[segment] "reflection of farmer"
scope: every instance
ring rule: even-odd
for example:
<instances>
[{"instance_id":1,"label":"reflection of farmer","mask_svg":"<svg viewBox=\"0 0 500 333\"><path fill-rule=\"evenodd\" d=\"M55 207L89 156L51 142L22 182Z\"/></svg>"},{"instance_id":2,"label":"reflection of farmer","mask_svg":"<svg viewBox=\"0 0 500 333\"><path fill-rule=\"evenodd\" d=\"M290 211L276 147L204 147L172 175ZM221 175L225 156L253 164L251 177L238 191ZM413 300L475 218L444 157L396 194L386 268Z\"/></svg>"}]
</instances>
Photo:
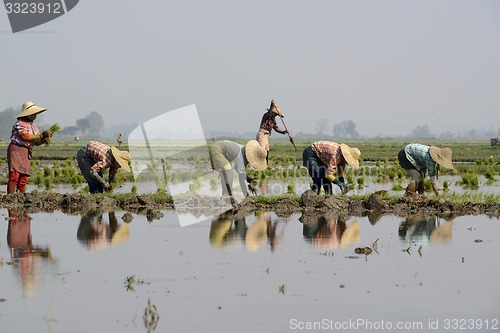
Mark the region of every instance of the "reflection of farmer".
<instances>
[{"instance_id":1,"label":"reflection of farmer","mask_svg":"<svg viewBox=\"0 0 500 333\"><path fill-rule=\"evenodd\" d=\"M210 147L210 151L213 169L219 171L221 179L222 195L232 195L233 170L238 174L240 186L245 197L248 196L248 189L246 183L247 179L245 170L248 164L257 171L261 171L267 168L267 163L265 159L266 155L266 151L254 140L250 141L244 146L234 142L226 140L214 142Z\"/></svg>"},{"instance_id":2,"label":"reflection of farmer","mask_svg":"<svg viewBox=\"0 0 500 333\"><path fill-rule=\"evenodd\" d=\"M319 216L316 220L309 221L303 225L303 235L306 240L311 242L314 248L322 249L323 248L339 248L340 246L345 247L352 243L356 243L360 241L359 226L359 222L356 221L347 226L345 222L339 219L333 218L326 218L323 216Z\"/></svg>"},{"instance_id":3,"label":"reflection of farmer","mask_svg":"<svg viewBox=\"0 0 500 333\"><path fill-rule=\"evenodd\" d=\"M276 122L276 116L281 114L280 108L276 105L274 100L272 100L270 107L267 111L263 116L260 125L259 130L257 134L256 139L262 147L266 149L266 160L268 163L268 157L270 148L269 143L269 137L273 129L280 134L285 134L289 133L285 130L280 130ZM280 116L284 117L283 115Z\"/></svg>"},{"instance_id":4,"label":"reflection of farmer","mask_svg":"<svg viewBox=\"0 0 500 333\"><path fill-rule=\"evenodd\" d=\"M125 171L130 172L129 161L130 163L130 155L128 152L119 150L115 147L110 147L102 143L95 141L91 141L81 148L77 154L77 160L82 174L87 181L89 187L90 193L102 193L110 188L109 184L114 182L115 177L120 167L124 169ZM109 182L106 182L103 177L103 170L109 167Z\"/></svg>"},{"instance_id":5,"label":"reflection of farmer","mask_svg":"<svg viewBox=\"0 0 500 333\"><path fill-rule=\"evenodd\" d=\"M424 183L426 173L428 171L432 186L436 196L439 196L438 183L437 185L438 167L440 165L448 169L452 169L452 151L448 148L438 148L434 146L428 146L416 143L412 144L409 144L398 152L398 158L400 165L412 179L406 189L406 193L415 193L417 190L419 194L423 194L425 190Z\"/></svg>"},{"instance_id":6,"label":"reflection of farmer","mask_svg":"<svg viewBox=\"0 0 500 333\"><path fill-rule=\"evenodd\" d=\"M318 195L322 187L326 194L332 194L332 183L336 185L341 189L342 193L347 193L347 187L343 176L347 163L354 169L359 168L359 160L361 153L358 148L352 148L345 144L340 144L328 141L318 141L305 148L303 152L303 164L307 169L313 181L313 189Z\"/></svg>"},{"instance_id":7,"label":"reflection of farmer","mask_svg":"<svg viewBox=\"0 0 500 333\"><path fill-rule=\"evenodd\" d=\"M106 248L109 242L113 245L123 241L127 241L129 238L129 231L128 224L119 225L114 211L108 213L109 223L107 226L103 220L103 216L102 212L92 211L82 216L77 232L77 239L85 245L91 250L98 250Z\"/></svg>"},{"instance_id":8,"label":"reflection of farmer","mask_svg":"<svg viewBox=\"0 0 500 333\"><path fill-rule=\"evenodd\" d=\"M238 219L233 222L230 218L220 217L212 222L209 235L210 243L217 249L223 249L231 247L240 246L244 244L248 252L257 252L267 240L273 252L274 252L282 235L276 235L277 223L273 224L269 212L263 212L259 214L258 219L248 227L244 218Z\"/></svg>"},{"instance_id":9,"label":"reflection of farmer","mask_svg":"<svg viewBox=\"0 0 500 333\"><path fill-rule=\"evenodd\" d=\"M415 215L408 218L400 224L398 232L401 239L409 243L424 244L428 243L430 241L431 243L446 242L450 241L452 237L452 229L453 223L449 222L441 224L436 216Z\"/></svg>"},{"instance_id":10,"label":"reflection of farmer","mask_svg":"<svg viewBox=\"0 0 500 333\"><path fill-rule=\"evenodd\" d=\"M22 283L25 290L31 294L35 291L38 283L38 277L36 269L39 262L39 258L51 259L51 254L50 249L33 246L31 238L31 219L27 214L23 213L18 214L10 210L8 210L9 221L7 235L7 241L8 245L11 250L11 258L16 268L18 268Z\"/></svg>"},{"instance_id":11,"label":"reflection of farmer","mask_svg":"<svg viewBox=\"0 0 500 333\"><path fill-rule=\"evenodd\" d=\"M39 114L47 110L46 108L38 107L31 102L27 102L23 104L22 112L17 116L17 120L12 129L10 139L11 141L8 147L7 154L9 177L7 188L7 193L14 193L16 189L20 192L25 192L26 184L30 175L31 168L30 162L33 147L46 143L48 138L52 136L52 132L48 130L41 133L34 121Z\"/></svg>"},{"instance_id":12,"label":"reflection of farmer","mask_svg":"<svg viewBox=\"0 0 500 333\"><path fill-rule=\"evenodd\" d=\"M238 219L233 222L230 218L219 217L212 222L209 235L209 240L213 247L217 249L224 249L234 247L238 247L242 245L244 241L247 229L245 218Z\"/></svg>"}]
</instances>

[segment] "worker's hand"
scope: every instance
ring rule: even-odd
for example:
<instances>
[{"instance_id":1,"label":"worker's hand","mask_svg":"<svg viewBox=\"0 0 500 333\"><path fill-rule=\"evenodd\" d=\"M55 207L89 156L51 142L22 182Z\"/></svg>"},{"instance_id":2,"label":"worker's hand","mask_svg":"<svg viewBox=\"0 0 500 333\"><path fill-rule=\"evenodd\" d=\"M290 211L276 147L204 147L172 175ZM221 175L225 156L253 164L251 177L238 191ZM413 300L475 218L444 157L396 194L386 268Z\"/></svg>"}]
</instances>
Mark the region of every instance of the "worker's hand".
<instances>
[{"instance_id":1,"label":"worker's hand","mask_svg":"<svg viewBox=\"0 0 500 333\"><path fill-rule=\"evenodd\" d=\"M341 182L337 177L336 179L334 179L333 183L336 185L340 187L342 195L343 194L344 194L348 192L348 189L345 183Z\"/></svg>"},{"instance_id":2,"label":"worker's hand","mask_svg":"<svg viewBox=\"0 0 500 333\"><path fill-rule=\"evenodd\" d=\"M45 130L47 131L42 132L42 138L45 139L49 137L52 137L53 136L53 132L49 130Z\"/></svg>"},{"instance_id":3,"label":"worker's hand","mask_svg":"<svg viewBox=\"0 0 500 333\"><path fill-rule=\"evenodd\" d=\"M438 185L436 181L433 181L431 182L433 190L436 196L439 196L439 190Z\"/></svg>"}]
</instances>

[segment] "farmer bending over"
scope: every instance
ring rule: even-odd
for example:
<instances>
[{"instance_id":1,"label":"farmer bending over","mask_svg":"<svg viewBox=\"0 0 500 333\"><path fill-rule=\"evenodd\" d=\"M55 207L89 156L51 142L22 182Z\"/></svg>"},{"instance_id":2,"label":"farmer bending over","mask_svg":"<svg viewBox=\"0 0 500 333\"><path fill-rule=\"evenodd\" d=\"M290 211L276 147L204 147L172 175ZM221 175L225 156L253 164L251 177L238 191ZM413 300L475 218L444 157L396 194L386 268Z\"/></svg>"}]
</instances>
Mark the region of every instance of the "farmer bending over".
<instances>
[{"instance_id":1,"label":"farmer bending over","mask_svg":"<svg viewBox=\"0 0 500 333\"><path fill-rule=\"evenodd\" d=\"M361 153L358 148L352 148L345 144L340 144L328 141L318 141L305 148L303 152L303 164L307 169L313 181L313 189L318 195L322 187L326 194L332 194L332 183L340 187L342 194L348 191L343 175L346 165L350 165L354 169L359 168L359 160Z\"/></svg>"},{"instance_id":2,"label":"farmer bending over","mask_svg":"<svg viewBox=\"0 0 500 333\"><path fill-rule=\"evenodd\" d=\"M219 171L221 179L222 195L232 195L233 169L238 174L240 186L244 196L248 196L248 189L246 183L246 167L248 164L257 171L261 171L267 169L266 154L266 150L255 140L250 140L245 146L228 140L214 142L210 147L210 152L212 164L212 168Z\"/></svg>"},{"instance_id":3,"label":"farmer bending over","mask_svg":"<svg viewBox=\"0 0 500 333\"><path fill-rule=\"evenodd\" d=\"M434 146L428 146L416 143L413 143L400 150L398 154L398 159L401 167L406 170L407 174L413 179L406 188L405 193L414 193L417 191L421 194L425 192L424 179L427 171L428 172L434 192L439 197L439 193L437 181L439 168L439 165L449 169L453 169L452 160L452 151L448 148L438 148Z\"/></svg>"},{"instance_id":4,"label":"farmer bending over","mask_svg":"<svg viewBox=\"0 0 500 333\"><path fill-rule=\"evenodd\" d=\"M121 151L115 147L110 147L102 143L95 141L91 141L77 151L77 161L83 176L87 181L89 187L90 193L102 193L110 188L109 184L114 182L114 179L120 167L124 169L125 171L130 172L129 162L131 158L129 153L125 151ZM102 170L109 168L109 182L104 181Z\"/></svg>"}]
</instances>

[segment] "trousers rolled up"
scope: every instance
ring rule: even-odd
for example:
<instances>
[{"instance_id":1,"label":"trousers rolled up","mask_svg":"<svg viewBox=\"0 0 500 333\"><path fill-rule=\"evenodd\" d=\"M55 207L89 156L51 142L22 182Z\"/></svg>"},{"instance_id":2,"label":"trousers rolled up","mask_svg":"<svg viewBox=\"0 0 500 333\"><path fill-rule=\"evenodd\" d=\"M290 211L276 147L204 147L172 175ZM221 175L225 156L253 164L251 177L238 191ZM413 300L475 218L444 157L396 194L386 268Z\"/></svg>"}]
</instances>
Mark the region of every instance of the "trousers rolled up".
<instances>
[{"instance_id":1,"label":"trousers rolled up","mask_svg":"<svg viewBox=\"0 0 500 333\"><path fill-rule=\"evenodd\" d=\"M104 187L102 183L97 180L93 177L91 172L91 168L95 163L87 154L86 145L77 152L77 161L80 169L83 176L86 180L88 184L90 193L104 193ZM98 171L99 176L103 177L102 171Z\"/></svg>"},{"instance_id":2,"label":"trousers rolled up","mask_svg":"<svg viewBox=\"0 0 500 333\"><path fill-rule=\"evenodd\" d=\"M309 174L312 179L313 183L313 189L318 195L322 187L326 194L332 194L332 182L326 179L326 171L328 166L323 162L319 158L313 150L312 146L309 146L304 149L303 154L303 164L307 169Z\"/></svg>"}]
</instances>

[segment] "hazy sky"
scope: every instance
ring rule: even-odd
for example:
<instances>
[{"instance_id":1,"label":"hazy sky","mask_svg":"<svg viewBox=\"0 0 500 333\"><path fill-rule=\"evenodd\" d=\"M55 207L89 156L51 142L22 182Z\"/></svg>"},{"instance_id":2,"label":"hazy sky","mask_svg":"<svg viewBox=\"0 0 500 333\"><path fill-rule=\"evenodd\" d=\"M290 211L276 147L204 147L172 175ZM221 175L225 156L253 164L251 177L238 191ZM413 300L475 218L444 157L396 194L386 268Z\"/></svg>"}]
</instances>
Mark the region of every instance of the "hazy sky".
<instances>
[{"instance_id":1,"label":"hazy sky","mask_svg":"<svg viewBox=\"0 0 500 333\"><path fill-rule=\"evenodd\" d=\"M361 135L407 135L418 125L428 124L432 133L458 132L468 129L500 129L500 1L467 0L415 1L362 0L358 1L310 0L194 1L82 0L75 8L60 18L24 32L12 34L6 12L0 12L0 111L11 106L20 107L26 99L48 108L45 120L68 126L92 111L101 112L108 128L115 123L143 122L165 112L195 103L206 133L214 130L256 132L262 115L273 97L283 111L290 132L315 132L319 119L327 119L330 125L352 119Z\"/></svg>"}]
</instances>

